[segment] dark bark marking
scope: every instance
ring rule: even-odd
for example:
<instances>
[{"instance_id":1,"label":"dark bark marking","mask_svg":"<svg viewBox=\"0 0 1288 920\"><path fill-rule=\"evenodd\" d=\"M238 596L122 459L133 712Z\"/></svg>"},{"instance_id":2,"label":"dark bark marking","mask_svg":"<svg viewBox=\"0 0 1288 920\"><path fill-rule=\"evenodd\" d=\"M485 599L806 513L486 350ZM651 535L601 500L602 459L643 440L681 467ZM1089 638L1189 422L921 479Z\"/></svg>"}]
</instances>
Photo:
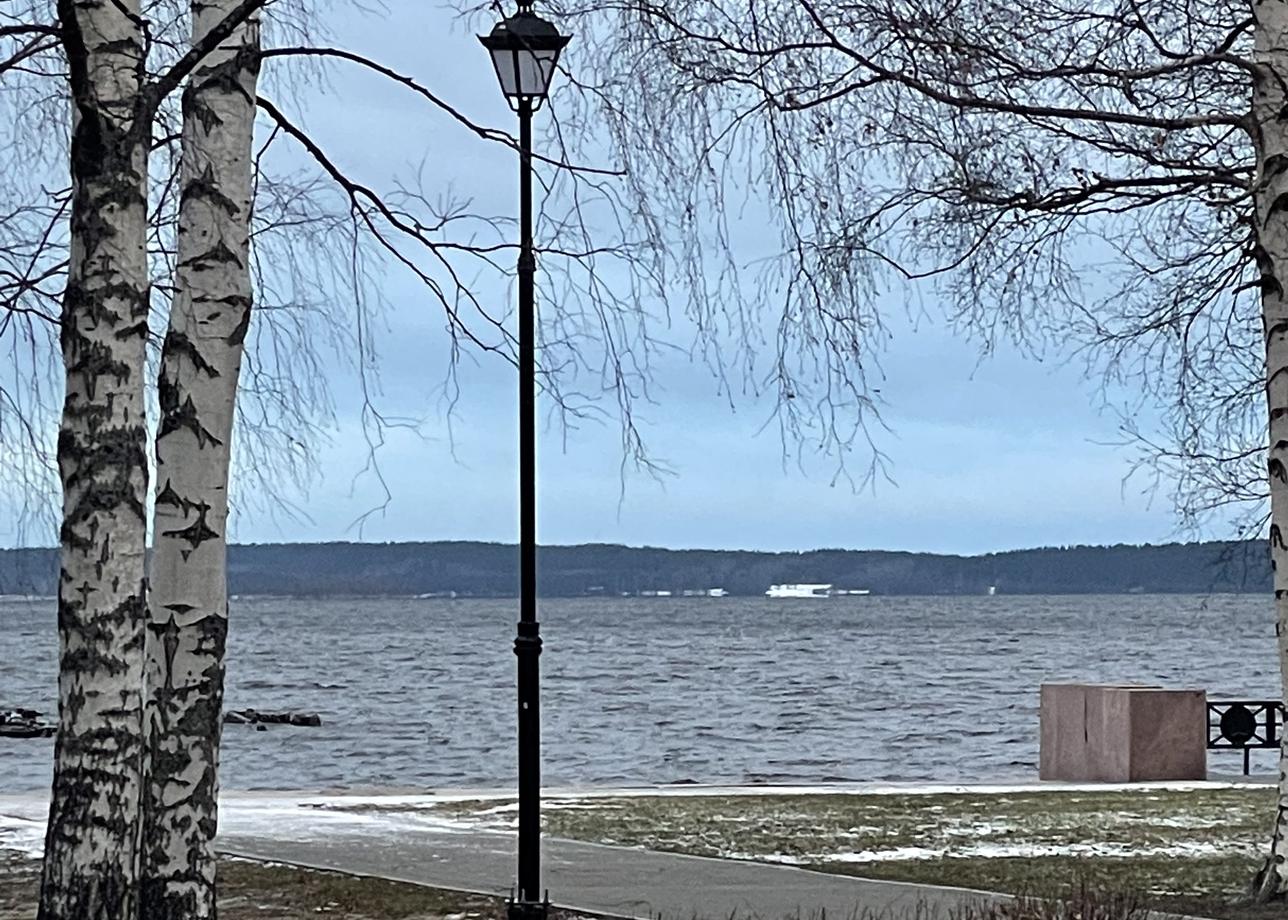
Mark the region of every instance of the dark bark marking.
<instances>
[{"instance_id":1,"label":"dark bark marking","mask_svg":"<svg viewBox=\"0 0 1288 920\"><path fill-rule=\"evenodd\" d=\"M200 178L196 179L189 179L185 184L180 197L181 203L187 202L193 199L201 199L224 211L231 217L239 216L240 210L230 197L224 194L211 164L207 163Z\"/></svg>"},{"instance_id":2,"label":"dark bark marking","mask_svg":"<svg viewBox=\"0 0 1288 920\"><path fill-rule=\"evenodd\" d=\"M180 497L175 491L172 486L171 480L167 478L164 488L158 495L155 500L155 505L168 505L181 508L185 507L185 500Z\"/></svg>"},{"instance_id":3,"label":"dark bark marking","mask_svg":"<svg viewBox=\"0 0 1288 920\"><path fill-rule=\"evenodd\" d=\"M162 624L149 623L148 627L157 637L164 651L164 678L162 686L164 690L168 692L173 690L173 661L178 648L180 627L172 616Z\"/></svg>"},{"instance_id":4,"label":"dark bark marking","mask_svg":"<svg viewBox=\"0 0 1288 920\"><path fill-rule=\"evenodd\" d=\"M128 364L117 359L115 355L105 344L90 340L74 333L74 339L69 350L66 370L69 375L78 374L82 376L87 398L91 401L96 401L99 381L105 378L113 379L119 389L132 378L132 370Z\"/></svg>"},{"instance_id":5,"label":"dark bark marking","mask_svg":"<svg viewBox=\"0 0 1288 920\"><path fill-rule=\"evenodd\" d=\"M207 515L210 509L209 505L203 502L195 505L197 517L192 523L182 529L164 531L161 536L178 538L190 544L193 551L208 540L220 538L220 534L208 526Z\"/></svg>"},{"instance_id":6,"label":"dark bark marking","mask_svg":"<svg viewBox=\"0 0 1288 920\"><path fill-rule=\"evenodd\" d=\"M1269 221L1278 211L1288 209L1288 192L1282 192L1274 198L1268 209L1265 221Z\"/></svg>"},{"instance_id":7,"label":"dark bark marking","mask_svg":"<svg viewBox=\"0 0 1288 920\"><path fill-rule=\"evenodd\" d=\"M245 298L244 309L238 321L237 325L227 338L227 343L232 346L241 346L244 342L249 326L251 318L251 304L249 298Z\"/></svg>"},{"instance_id":8,"label":"dark bark marking","mask_svg":"<svg viewBox=\"0 0 1288 920\"><path fill-rule=\"evenodd\" d=\"M101 581L103 577L104 568L110 559L111 555L111 532L105 534L99 558L95 564L96 578Z\"/></svg>"},{"instance_id":9,"label":"dark bark marking","mask_svg":"<svg viewBox=\"0 0 1288 920\"><path fill-rule=\"evenodd\" d=\"M131 337L137 336L145 339L149 331L147 322L143 321L123 328L114 333L115 338L119 341L123 341Z\"/></svg>"},{"instance_id":10,"label":"dark bark marking","mask_svg":"<svg viewBox=\"0 0 1288 920\"><path fill-rule=\"evenodd\" d=\"M222 440L212 434L200 424L197 410L190 396L186 397L180 405L174 405L174 401L178 399L178 388L167 380L163 379L158 381L159 400L162 407L162 417L158 432L158 439L163 438L173 432L183 429L189 430L196 436L199 450L209 445L222 445Z\"/></svg>"},{"instance_id":11,"label":"dark bark marking","mask_svg":"<svg viewBox=\"0 0 1288 920\"><path fill-rule=\"evenodd\" d=\"M141 425L108 429L102 432L90 443L82 444L72 435L58 439L60 464L68 471L64 477L64 488L67 493L76 493L74 503L65 513L62 531L69 543L86 552L90 548L74 530L86 521L95 519L99 514L116 513L125 507L141 520L146 516L143 502L138 498L136 479L146 480L147 470L144 444L146 433Z\"/></svg>"},{"instance_id":12,"label":"dark bark marking","mask_svg":"<svg viewBox=\"0 0 1288 920\"><path fill-rule=\"evenodd\" d=\"M220 373L215 367L205 360L197 347L185 333L175 330L170 330L166 335L163 346L163 360L173 359L180 356L186 358L193 366L197 370L204 373L212 379L220 377Z\"/></svg>"},{"instance_id":13,"label":"dark bark marking","mask_svg":"<svg viewBox=\"0 0 1288 920\"><path fill-rule=\"evenodd\" d=\"M204 131L209 133L222 124L222 121L214 110L200 99L198 84L194 81L189 84L181 99L181 108L184 119L193 118L200 122Z\"/></svg>"},{"instance_id":14,"label":"dark bark marking","mask_svg":"<svg viewBox=\"0 0 1288 920\"><path fill-rule=\"evenodd\" d=\"M1263 274L1273 274L1273 261L1267 251L1259 243L1255 243L1252 247L1251 252L1259 271Z\"/></svg>"},{"instance_id":15,"label":"dark bark marking","mask_svg":"<svg viewBox=\"0 0 1288 920\"><path fill-rule=\"evenodd\" d=\"M220 238L207 252L191 257L180 265L198 271L208 271L215 264L232 264L242 268L241 259Z\"/></svg>"}]
</instances>

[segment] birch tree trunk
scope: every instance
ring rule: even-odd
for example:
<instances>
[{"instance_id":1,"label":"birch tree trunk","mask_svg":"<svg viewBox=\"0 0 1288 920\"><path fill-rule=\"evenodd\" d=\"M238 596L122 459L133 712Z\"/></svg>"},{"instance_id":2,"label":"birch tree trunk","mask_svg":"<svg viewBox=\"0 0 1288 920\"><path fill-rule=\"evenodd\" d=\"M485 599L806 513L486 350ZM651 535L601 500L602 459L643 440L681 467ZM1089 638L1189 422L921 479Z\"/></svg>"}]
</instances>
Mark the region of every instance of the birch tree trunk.
<instances>
[{"instance_id":1,"label":"birch tree trunk","mask_svg":"<svg viewBox=\"0 0 1288 920\"><path fill-rule=\"evenodd\" d=\"M1260 269L1267 380L1266 390L1269 425L1268 473L1271 498L1270 548L1274 575L1277 644L1284 698L1288 700L1288 297L1284 286L1288 281L1288 117L1283 110L1288 98L1283 82L1288 76L1288 1L1265 0L1252 8L1256 17L1254 59L1257 66L1252 109L1257 166L1254 189L1256 257ZM1277 807L1269 857L1256 878L1254 895L1260 901L1279 900L1288 892L1288 748L1281 748Z\"/></svg>"},{"instance_id":2,"label":"birch tree trunk","mask_svg":"<svg viewBox=\"0 0 1288 920\"><path fill-rule=\"evenodd\" d=\"M63 491L59 596L59 723L39 911L41 920L132 918L137 908L138 822L142 744L142 651L144 626L147 463L144 379L148 305L146 175L148 130L140 121L144 47L138 22L139 0L58 0L61 37L67 56L72 103L70 249L61 333L65 370L65 396L57 452Z\"/></svg>"},{"instance_id":3,"label":"birch tree trunk","mask_svg":"<svg viewBox=\"0 0 1288 920\"><path fill-rule=\"evenodd\" d=\"M226 543L227 491L235 397L252 296L249 257L249 225L252 202L251 151L259 61L259 25L252 18L200 63L184 92L180 207L177 252L177 287L163 349L158 385L161 416L156 440L157 484L154 517L154 546L146 662L148 752L145 787L141 898L145 920L216 916L214 839L217 828L218 769L227 625ZM229 15L237 0L194 0L192 6L194 43Z\"/></svg>"}]
</instances>

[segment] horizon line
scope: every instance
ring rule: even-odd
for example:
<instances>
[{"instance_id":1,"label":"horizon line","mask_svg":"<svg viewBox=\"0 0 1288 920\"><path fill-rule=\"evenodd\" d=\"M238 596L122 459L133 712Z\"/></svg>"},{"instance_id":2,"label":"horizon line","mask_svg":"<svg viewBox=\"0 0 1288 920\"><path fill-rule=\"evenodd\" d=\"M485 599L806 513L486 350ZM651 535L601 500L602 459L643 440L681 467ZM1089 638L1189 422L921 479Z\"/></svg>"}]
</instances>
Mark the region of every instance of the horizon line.
<instances>
[{"instance_id":1,"label":"horizon line","mask_svg":"<svg viewBox=\"0 0 1288 920\"><path fill-rule=\"evenodd\" d=\"M1162 542L1088 544L1084 543L1054 544L966 553L945 552L929 550L821 546L807 549L790 549L780 550L692 546L681 547L594 541L573 543L538 543L539 549L575 549L591 547L682 553L732 553L775 556L823 553L873 553L949 557L963 559L1044 551L1139 549L1154 549L1174 547L1228 546L1264 542L1266 537L1222 539L1171 540ZM471 545L491 547L518 548L517 542L475 539L426 539L385 541L339 540L228 543L228 548L315 547L341 546L376 547L451 545ZM0 552L59 552L59 546L24 546L20 547L0 547Z\"/></svg>"}]
</instances>

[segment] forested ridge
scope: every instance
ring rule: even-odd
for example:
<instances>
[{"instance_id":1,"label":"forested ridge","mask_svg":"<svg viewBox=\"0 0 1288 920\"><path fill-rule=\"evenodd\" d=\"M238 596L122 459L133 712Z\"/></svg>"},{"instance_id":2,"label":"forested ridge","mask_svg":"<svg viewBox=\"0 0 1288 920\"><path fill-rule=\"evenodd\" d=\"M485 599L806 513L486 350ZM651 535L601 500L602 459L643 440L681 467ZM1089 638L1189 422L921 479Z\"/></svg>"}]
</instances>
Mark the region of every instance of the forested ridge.
<instances>
[{"instance_id":1,"label":"forested ridge","mask_svg":"<svg viewBox=\"0 0 1288 920\"><path fill-rule=\"evenodd\" d=\"M1147 545L1049 547L974 556L958 556L907 552L828 549L779 553L717 550L681 550L601 544L544 547L540 553L540 591L547 596L576 596L722 588L732 595L759 595L776 582L816 582L888 595L985 594L992 585L1001 594L1158 593L1270 592L1271 575L1264 541ZM416 543L315 543L235 545L229 549L229 577L233 594L319 596L395 596L454 593L459 596L513 596L517 590L517 552L514 545L455 541ZM57 552L52 549L0 550L0 595L50 595L56 592Z\"/></svg>"}]
</instances>

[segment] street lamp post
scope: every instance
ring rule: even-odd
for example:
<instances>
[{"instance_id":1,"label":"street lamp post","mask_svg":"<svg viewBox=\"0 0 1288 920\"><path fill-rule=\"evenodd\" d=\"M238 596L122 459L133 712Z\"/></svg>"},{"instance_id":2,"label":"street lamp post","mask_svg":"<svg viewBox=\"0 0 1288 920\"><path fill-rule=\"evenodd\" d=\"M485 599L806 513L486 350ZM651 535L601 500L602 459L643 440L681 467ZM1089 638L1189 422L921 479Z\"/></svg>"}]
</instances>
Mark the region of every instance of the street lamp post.
<instances>
[{"instance_id":1,"label":"street lamp post","mask_svg":"<svg viewBox=\"0 0 1288 920\"><path fill-rule=\"evenodd\" d=\"M504 95L519 119L520 189L520 249L517 266L518 284L520 568L520 614L514 648L517 659L518 720L518 797L519 811L517 887L509 906L510 920L544 920L549 905L541 890L540 849L540 758L539 659L542 645L537 617L536 539L536 462L535 259L532 236L532 206L531 119L546 97L560 53L570 39L532 11L532 0L519 0L516 13L497 23L489 35L479 38L490 54Z\"/></svg>"}]
</instances>

